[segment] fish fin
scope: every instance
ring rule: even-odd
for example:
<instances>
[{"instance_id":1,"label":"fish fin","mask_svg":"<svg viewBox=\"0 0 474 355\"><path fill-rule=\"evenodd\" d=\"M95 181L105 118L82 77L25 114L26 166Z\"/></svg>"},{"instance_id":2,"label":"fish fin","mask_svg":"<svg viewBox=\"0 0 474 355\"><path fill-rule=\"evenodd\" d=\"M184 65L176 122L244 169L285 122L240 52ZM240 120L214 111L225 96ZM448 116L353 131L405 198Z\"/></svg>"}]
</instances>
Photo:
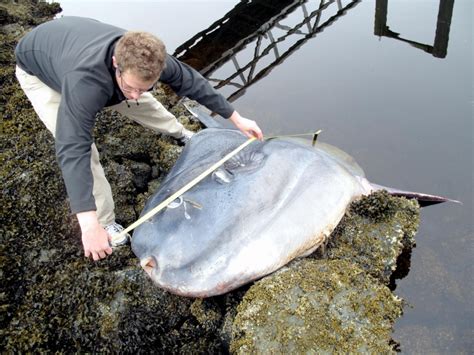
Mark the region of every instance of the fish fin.
<instances>
[{"instance_id":1,"label":"fish fin","mask_svg":"<svg viewBox=\"0 0 474 355\"><path fill-rule=\"evenodd\" d=\"M227 161L224 165L225 170L226 170L233 175L235 175L239 173L252 171L260 167L263 163L266 157L266 155L260 151L254 149L250 150L247 150L239 153Z\"/></svg>"},{"instance_id":2,"label":"fish fin","mask_svg":"<svg viewBox=\"0 0 474 355\"><path fill-rule=\"evenodd\" d=\"M445 202L452 202L462 204L462 202L444 197L440 196L416 192L401 190L372 183L371 185L374 191L385 190L391 195L396 196L400 196L405 197L409 199L416 199L422 208L424 207Z\"/></svg>"},{"instance_id":3,"label":"fish fin","mask_svg":"<svg viewBox=\"0 0 474 355\"><path fill-rule=\"evenodd\" d=\"M184 100L183 105L188 111L207 128L224 128L224 126L216 119L212 117L207 113L203 111L204 110L200 107L192 107L190 102Z\"/></svg>"}]
</instances>

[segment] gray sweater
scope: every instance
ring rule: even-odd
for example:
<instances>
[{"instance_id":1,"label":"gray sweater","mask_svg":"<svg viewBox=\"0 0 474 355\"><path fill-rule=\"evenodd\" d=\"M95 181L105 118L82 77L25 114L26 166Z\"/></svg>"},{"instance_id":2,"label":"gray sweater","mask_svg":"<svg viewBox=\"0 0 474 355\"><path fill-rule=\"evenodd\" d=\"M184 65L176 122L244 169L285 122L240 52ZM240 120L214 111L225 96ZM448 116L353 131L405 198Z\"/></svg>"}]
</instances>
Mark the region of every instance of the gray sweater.
<instances>
[{"instance_id":1,"label":"gray sweater","mask_svg":"<svg viewBox=\"0 0 474 355\"><path fill-rule=\"evenodd\" d=\"M117 84L112 63L112 58L116 42L126 31L122 29L90 19L75 17L63 17L40 25L21 39L15 50L17 65L31 75L37 76L45 84L61 94L61 98L55 135L55 142L57 158L60 165L70 201L72 213L97 210L92 193L93 183L90 161L93 128L96 114L105 107L113 105L126 99ZM161 75L160 82L167 84L180 96L186 96L197 101L227 119L235 109L200 74L187 65L168 55L166 59L166 65Z\"/></svg>"}]
</instances>

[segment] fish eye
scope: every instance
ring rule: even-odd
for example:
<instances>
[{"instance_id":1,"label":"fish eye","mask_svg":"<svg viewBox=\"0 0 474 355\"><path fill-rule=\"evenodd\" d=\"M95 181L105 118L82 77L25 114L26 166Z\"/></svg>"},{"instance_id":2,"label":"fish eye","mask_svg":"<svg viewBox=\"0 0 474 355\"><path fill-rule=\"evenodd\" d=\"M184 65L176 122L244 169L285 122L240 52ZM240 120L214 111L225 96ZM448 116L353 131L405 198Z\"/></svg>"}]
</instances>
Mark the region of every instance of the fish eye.
<instances>
[{"instance_id":1,"label":"fish eye","mask_svg":"<svg viewBox=\"0 0 474 355\"><path fill-rule=\"evenodd\" d=\"M233 179L233 175L231 172L226 169L218 169L212 173L212 176L214 180L221 184L223 184L230 183Z\"/></svg>"},{"instance_id":2,"label":"fish eye","mask_svg":"<svg viewBox=\"0 0 474 355\"><path fill-rule=\"evenodd\" d=\"M178 207L182 205L183 201L183 200L182 196L179 196L173 201L168 204L167 208L169 208L173 209Z\"/></svg>"}]
</instances>

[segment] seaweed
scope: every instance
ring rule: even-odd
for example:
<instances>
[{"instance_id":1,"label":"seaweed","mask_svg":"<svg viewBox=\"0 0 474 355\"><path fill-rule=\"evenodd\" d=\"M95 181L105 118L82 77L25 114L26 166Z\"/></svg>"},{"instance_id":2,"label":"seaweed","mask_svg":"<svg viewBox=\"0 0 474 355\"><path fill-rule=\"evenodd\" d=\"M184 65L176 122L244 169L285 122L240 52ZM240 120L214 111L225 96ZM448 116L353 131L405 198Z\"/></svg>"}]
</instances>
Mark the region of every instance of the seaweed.
<instances>
[{"instance_id":1,"label":"seaweed","mask_svg":"<svg viewBox=\"0 0 474 355\"><path fill-rule=\"evenodd\" d=\"M272 275L261 280L251 287L238 307L233 329L233 338L230 349L232 353L242 354L249 353L306 353L310 352L325 353L386 353L395 352L390 342L392 323L402 314L402 302L390 292L388 288L375 280L356 265L346 260L320 260L304 259L295 262Z\"/></svg>"}]
</instances>

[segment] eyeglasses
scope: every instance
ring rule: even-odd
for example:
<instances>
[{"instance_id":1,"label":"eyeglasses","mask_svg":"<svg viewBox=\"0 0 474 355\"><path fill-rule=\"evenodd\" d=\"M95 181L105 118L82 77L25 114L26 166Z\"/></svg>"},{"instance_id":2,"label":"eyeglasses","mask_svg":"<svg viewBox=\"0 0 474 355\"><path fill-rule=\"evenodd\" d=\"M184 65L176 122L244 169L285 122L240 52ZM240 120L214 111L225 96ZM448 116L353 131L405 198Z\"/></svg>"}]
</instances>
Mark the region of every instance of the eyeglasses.
<instances>
[{"instance_id":1,"label":"eyeglasses","mask_svg":"<svg viewBox=\"0 0 474 355\"><path fill-rule=\"evenodd\" d=\"M139 89L134 88L127 84L123 79L122 73L120 69L116 67L116 71L119 77L120 77L121 87L122 91L129 93L136 93L140 95L146 92L153 90L155 87L156 83L151 86L150 88L145 90Z\"/></svg>"}]
</instances>

